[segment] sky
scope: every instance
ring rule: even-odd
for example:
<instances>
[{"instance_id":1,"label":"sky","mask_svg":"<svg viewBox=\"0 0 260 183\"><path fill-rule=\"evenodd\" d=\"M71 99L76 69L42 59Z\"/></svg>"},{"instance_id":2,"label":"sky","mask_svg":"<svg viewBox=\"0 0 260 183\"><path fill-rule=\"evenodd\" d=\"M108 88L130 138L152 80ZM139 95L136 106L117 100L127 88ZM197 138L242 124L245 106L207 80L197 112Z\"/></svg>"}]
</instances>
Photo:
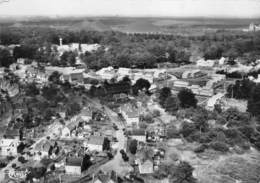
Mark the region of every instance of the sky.
<instances>
[{"instance_id":1,"label":"sky","mask_svg":"<svg viewBox=\"0 0 260 183\"><path fill-rule=\"evenodd\" d=\"M30 15L40 15L63 16L105 16L162 16L185 17L223 17L246 18L256 18L260 17L260 0L9 0L9 2L0 3L0 16L4 16L9 15L13 16ZM5 0L0 0L0 1L7 1Z\"/></svg>"}]
</instances>

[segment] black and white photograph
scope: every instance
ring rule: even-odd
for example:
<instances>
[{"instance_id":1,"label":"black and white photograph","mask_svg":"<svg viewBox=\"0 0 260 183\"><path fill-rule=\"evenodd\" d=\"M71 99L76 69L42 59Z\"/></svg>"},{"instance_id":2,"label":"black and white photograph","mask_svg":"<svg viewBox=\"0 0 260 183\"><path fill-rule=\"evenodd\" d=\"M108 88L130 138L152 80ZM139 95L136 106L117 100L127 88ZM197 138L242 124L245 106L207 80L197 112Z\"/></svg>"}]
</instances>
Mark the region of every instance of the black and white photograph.
<instances>
[{"instance_id":1,"label":"black and white photograph","mask_svg":"<svg viewBox=\"0 0 260 183\"><path fill-rule=\"evenodd\" d=\"M260 183L260 0L0 0L0 183Z\"/></svg>"}]
</instances>

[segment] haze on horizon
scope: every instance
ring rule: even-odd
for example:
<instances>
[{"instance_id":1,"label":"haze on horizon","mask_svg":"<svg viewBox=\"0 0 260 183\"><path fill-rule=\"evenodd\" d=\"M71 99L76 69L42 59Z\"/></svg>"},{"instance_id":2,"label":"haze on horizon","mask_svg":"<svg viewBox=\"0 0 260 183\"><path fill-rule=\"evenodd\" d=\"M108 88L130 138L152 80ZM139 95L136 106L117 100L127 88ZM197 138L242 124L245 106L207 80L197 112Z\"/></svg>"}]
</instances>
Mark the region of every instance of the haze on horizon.
<instances>
[{"instance_id":1,"label":"haze on horizon","mask_svg":"<svg viewBox=\"0 0 260 183\"><path fill-rule=\"evenodd\" d=\"M0 6L0 16L32 16L36 15L45 16L162 16L185 17L197 17L230 18L260 18L260 0L9 0L9 2L1 3Z\"/></svg>"}]
</instances>

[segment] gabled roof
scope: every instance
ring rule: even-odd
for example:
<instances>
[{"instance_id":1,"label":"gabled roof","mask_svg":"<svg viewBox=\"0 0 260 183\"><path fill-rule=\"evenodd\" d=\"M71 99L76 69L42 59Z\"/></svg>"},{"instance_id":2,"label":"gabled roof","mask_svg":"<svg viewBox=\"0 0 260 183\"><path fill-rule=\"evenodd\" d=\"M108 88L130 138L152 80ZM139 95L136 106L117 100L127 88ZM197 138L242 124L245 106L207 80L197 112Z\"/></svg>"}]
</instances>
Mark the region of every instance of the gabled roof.
<instances>
[{"instance_id":1,"label":"gabled roof","mask_svg":"<svg viewBox=\"0 0 260 183\"><path fill-rule=\"evenodd\" d=\"M80 166L81 167L83 159L84 158L78 157L68 157L66 160L66 165L69 166Z\"/></svg>"},{"instance_id":2,"label":"gabled roof","mask_svg":"<svg viewBox=\"0 0 260 183\"><path fill-rule=\"evenodd\" d=\"M7 138L13 138L21 136L20 135L19 129L15 128L17 129L13 129L7 128L5 132L6 139Z\"/></svg>"},{"instance_id":3,"label":"gabled roof","mask_svg":"<svg viewBox=\"0 0 260 183\"><path fill-rule=\"evenodd\" d=\"M130 137L131 136L145 136L146 134L145 130L141 129L136 129L129 132Z\"/></svg>"},{"instance_id":4,"label":"gabled roof","mask_svg":"<svg viewBox=\"0 0 260 183\"><path fill-rule=\"evenodd\" d=\"M91 136L89 139L88 144L99 145L103 145L104 139L104 137L100 136Z\"/></svg>"},{"instance_id":5,"label":"gabled roof","mask_svg":"<svg viewBox=\"0 0 260 183\"><path fill-rule=\"evenodd\" d=\"M101 174L102 175L98 175L94 180L94 183L114 183L114 181L109 177L111 176L107 175Z\"/></svg>"}]
</instances>

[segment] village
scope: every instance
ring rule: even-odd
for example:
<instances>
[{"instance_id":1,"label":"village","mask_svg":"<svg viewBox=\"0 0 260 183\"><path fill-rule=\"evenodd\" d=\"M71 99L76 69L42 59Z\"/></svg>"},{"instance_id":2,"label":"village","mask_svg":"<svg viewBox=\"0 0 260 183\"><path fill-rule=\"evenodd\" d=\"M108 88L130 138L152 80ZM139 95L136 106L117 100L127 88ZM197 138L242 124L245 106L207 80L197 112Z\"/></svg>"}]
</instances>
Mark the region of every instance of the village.
<instances>
[{"instance_id":1,"label":"village","mask_svg":"<svg viewBox=\"0 0 260 183\"><path fill-rule=\"evenodd\" d=\"M228 58L223 58L212 60L207 60L200 58L190 64L177 67L168 68L167 64L158 64L157 68L148 69L116 67L109 66L98 70L88 69L79 56L76 59L75 66L54 66L46 64L40 64L33 60L28 63L27 58L18 58L16 62L10 65L8 69L1 67L0 80L1 89L6 92L0 95L11 97L16 101L23 94L17 85L8 79L7 75L11 73L24 85L33 84L43 93L43 89L51 84L58 87L65 87L69 83L70 89L76 91L81 103L78 113L68 113L64 102L59 105L60 109L56 115L51 115L49 122L43 125L26 128L20 126L21 121L26 122L26 118L23 116L24 108L15 104L15 109L11 118L5 119L10 122L2 127L0 146L1 167L0 172L0 182L24 182L28 181L37 182L79 182L102 183L133 182L147 182L166 183L170 182L169 177L161 172L164 165L171 161L177 168L182 167L189 167L184 161L190 161L194 162L200 158L193 151L185 150L191 148L196 149L198 145L190 142L177 131L182 129L182 122L189 124L194 124L193 119L174 114L160 103L161 91L167 88L173 97L177 97L182 90L189 91L195 95L199 109L214 113L217 105L224 112L231 108L237 108L239 112L244 113L247 109L247 102L226 96L228 87L245 78L234 79L228 78L225 73L243 72L247 73L255 71L260 67L260 60L256 60L253 65L244 65L237 59L233 65L228 64ZM53 50L57 51L60 58L66 52L74 52L78 54L88 52L94 52L103 46L98 44L86 44L74 43L65 45L60 37L60 45L52 45ZM257 78L249 77L250 82L260 83L260 76ZM216 120L207 120L208 125L216 126ZM198 178L199 170L192 172L191 176ZM7 46L11 53L14 46ZM224 130L229 128L222 124Z\"/></svg>"}]
</instances>

